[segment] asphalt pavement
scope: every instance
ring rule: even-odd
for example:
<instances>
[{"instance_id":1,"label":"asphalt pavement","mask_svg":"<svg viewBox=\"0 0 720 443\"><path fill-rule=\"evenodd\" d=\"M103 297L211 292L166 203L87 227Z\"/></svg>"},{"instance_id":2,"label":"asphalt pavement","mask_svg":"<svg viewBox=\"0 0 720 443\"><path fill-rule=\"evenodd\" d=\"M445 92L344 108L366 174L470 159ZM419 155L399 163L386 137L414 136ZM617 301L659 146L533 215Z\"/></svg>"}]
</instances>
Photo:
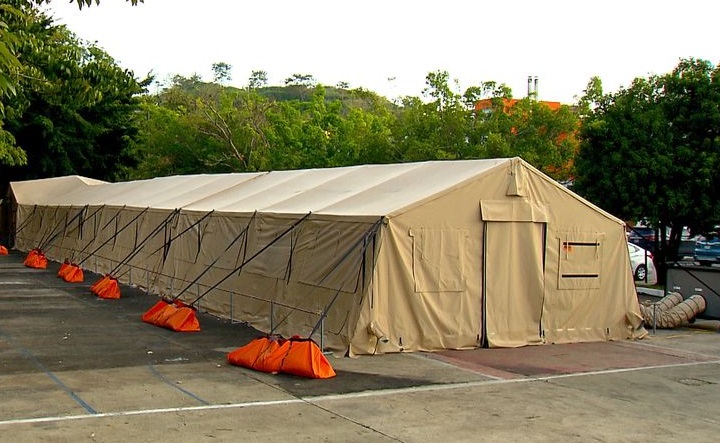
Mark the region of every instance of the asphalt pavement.
<instances>
[{"instance_id":1,"label":"asphalt pavement","mask_svg":"<svg viewBox=\"0 0 720 443\"><path fill-rule=\"evenodd\" d=\"M46 271L23 267L23 254L0 257L0 442L136 442L205 441L282 442L308 441L345 442L562 442L636 442L715 441L720 430L720 321L702 321L671 330L658 330L643 340L535 346L507 349L486 349L351 357L328 357L338 376L324 380L263 373L226 364L226 353L263 334L247 326L200 313L201 332L178 333L141 322L140 317L157 299L135 288L124 287L120 300L104 300L93 296L88 287L99 277L88 272L84 283L69 284L56 277L58 264L52 263Z\"/></svg>"}]
</instances>

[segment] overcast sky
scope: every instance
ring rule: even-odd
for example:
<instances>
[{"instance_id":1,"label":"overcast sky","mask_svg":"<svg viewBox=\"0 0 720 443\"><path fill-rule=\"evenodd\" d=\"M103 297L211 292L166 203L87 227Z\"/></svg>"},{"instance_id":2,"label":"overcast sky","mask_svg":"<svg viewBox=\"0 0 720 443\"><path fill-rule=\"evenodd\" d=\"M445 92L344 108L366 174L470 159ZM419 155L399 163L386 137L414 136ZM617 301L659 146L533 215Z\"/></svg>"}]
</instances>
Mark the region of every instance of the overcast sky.
<instances>
[{"instance_id":1,"label":"overcast sky","mask_svg":"<svg viewBox=\"0 0 720 443\"><path fill-rule=\"evenodd\" d=\"M49 12L83 39L99 44L124 67L132 70L139 78L151 71L164 81L174 74L189 76L196 73L211 81L213 62L224 62L233 66L231 85L244 86L253 69L267 71L270 85L282 85L293 73L310 74L321 84L334 85L341 81L377 92L391 99L406 95L421 96L427 73L438 70L448 71L452 79L457 79L461 90L488 80L509 85L518 99L526 95L528 75L539 77L539 97L544 100L572 103L581 95L592 75L601 77L606 93L628 85L635 77L670 72L682 57L696 57L720 64L719 26L720 2L712 0L600 0L434 0L256 0L149 0L135 8L121 0L102 0L100 5L78 11L75 0L53 0Z\"/></svg>"}]
</instances>

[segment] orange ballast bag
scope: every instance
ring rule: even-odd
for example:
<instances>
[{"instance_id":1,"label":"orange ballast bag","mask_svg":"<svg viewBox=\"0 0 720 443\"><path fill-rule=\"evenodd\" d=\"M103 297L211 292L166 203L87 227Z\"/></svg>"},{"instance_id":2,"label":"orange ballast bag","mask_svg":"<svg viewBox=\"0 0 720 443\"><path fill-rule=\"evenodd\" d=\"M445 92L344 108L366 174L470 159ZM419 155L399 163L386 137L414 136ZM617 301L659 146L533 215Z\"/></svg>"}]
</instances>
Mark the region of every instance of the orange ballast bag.
<instances>
[{"instance_id":1,"label":"orange ballast bag","mask_svg":"<svg viewBox=\"0 0 720 443\"><path fill-rule=\"evenodd\" d=\"M25 265L32 268L43 269L47 269L47 259L43 253L38 249L32 249L28 254L24 262Z\"/></svg>"},{"instance_id":2,"label":"orange ballast bag","mask_svg":"<svg viewBox=\"0 0 720 443\"><path fill-rule=\"evenodd\" d=\"M192 307L186 305L180 301L169 302L164 300L159 301L143 314L141 318L144 322L169 329L178 332L195 332L200 331L200 326L195 311Z\"/></svg>"},{"instance_id":3,"label":"orange ballast bag","mask_svg":"<svg viewBox=\"0 0 720 443\"><path fill-rule=\"evenodd\" d=\"M119 299L121 295L119 285L116 279L108 275L106 275L103 277L94 284L90 288L92 292L100 298L107 299Z\"/></svg>"},{"instance_id":4,"label":"orange ballast bag","mask_svg":"<svg viewBox=\"0 0 720 443\"><path fill-rule=\"evenodd\" d=\"M293 337L289 341L290 347L281 365L280 372L311 378L318 378L322 379L334 377L336 374L329 362L316 343L311 339L306 339Z\"/></svg>"},{"instance_id":5,"label":"orange ballast bag","mask_svg":"<svg viewBox=\"0 0 720 443\"><path fill-rule=\"evenodd\" d=\"M62 276L63 280L67 282L75 283L84 282L84 273L82 269L78 266L71 263L67 268L66 272Z\"/></svg>"},{"instance_id":6,"label":"orange ballast bag","mask_svg":"<svg viewBox=\"0 0 720 443\"><path fill-rule=\"evenodd\" d=\"M282 362L286 355L290 345L288 340L274 336L267 336L254 339L247 344L231 352L227 356L228 362L236 366L240 366L255 370L274 374L279 372Z\"/></svg>"},{"instance_id":7,"label":"orange ballast bag","mask_svg":"<svg viewBox=\"0 0 720 443\"><path fill-rule=\"evenodd\" d=\"M57 276L63 279L65 275L70 269L71 264L70 264L69 260L66 259L61 265L58 271Z\"/></svg>"},{"instance_id":8,"label":"orange ballast bag","mask_svg":"<svg viewBox=\"0 0 720 443\"><path fill-rule=\"evenodd\" d=\"M167 319L163 326L177 332L195 332L200 331L200 326L194 309L188 306L185 306L176 308Z\"/></svg>"},{"instance_id":9,"label":"orange ballast bag","mask_svg":"<svg viewBox=\"0 0 720 443\"><path fill-rule=\"evenodd\" d=\"M0 255L8 255L9 253L8 249L3 245L0 245Z\"/></svg>"},{"instance_id":10,"label":"orange ballast bag","mask_svg":"<svg viewBox=\"0 0 720 443\"><path fill-rule=\"evenodd\" d=\"M167 307L170 306L170 303L164 300L160 300L143 314L141 318L143 322L153 324L157 324L158 318Z\"/></svg>"},{"instance_id":11,"label":"orange ballast bag","mask_svg":"<svg viewBox=\"0 0 720 443\"><path fill-rule=\"evenodd\" d=\"M110 280L110 276L109 275L105 275L91 286L90 288L91 292L97 295L97 291L109 284Z\"/></svg>"}]
</instances>

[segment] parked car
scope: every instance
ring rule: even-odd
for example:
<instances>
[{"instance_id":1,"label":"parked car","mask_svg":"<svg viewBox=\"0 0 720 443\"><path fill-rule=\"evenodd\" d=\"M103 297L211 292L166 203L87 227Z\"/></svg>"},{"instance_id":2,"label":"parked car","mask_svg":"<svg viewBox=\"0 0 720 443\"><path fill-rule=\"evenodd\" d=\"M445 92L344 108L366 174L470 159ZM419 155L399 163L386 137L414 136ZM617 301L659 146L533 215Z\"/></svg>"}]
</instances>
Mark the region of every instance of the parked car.
<instances>
[{"instance_id":1,"label":"parked car","mask_svg":"<svg viewBox=\"0 0 720 443\"><path fill-rule=\"evenodd\" d=\"M654 251L655 244L656 238L656 231L654 228L642 226L638 226L629 228L628 235L628 241L647 250L651 252Z\"/></svg>"},{"instance_id":2,"label":"parked car","mask_svg":"<svg viewBox=\"0 0 720 443\"><path fill-rule=\"evenodd\" d=\"M635 281L642 281L651 285L657 284L657 272L653 260L653 256L651 252L635 244L628 242L628 249L630 257L631 268Z\"/></svg>"},{"instance_id":3,"label":"parked car","mask_svg":"<svg viewBox=\"0 0 720 443\"><path fill-rule=\"evenodd\" d=\"M712 232L705 235L699 235L695 243L694 254L694 260L698 262L702 265L708 266L714 263L720 262L720 237L717 232Z\"/></svg>"}]
</instances>

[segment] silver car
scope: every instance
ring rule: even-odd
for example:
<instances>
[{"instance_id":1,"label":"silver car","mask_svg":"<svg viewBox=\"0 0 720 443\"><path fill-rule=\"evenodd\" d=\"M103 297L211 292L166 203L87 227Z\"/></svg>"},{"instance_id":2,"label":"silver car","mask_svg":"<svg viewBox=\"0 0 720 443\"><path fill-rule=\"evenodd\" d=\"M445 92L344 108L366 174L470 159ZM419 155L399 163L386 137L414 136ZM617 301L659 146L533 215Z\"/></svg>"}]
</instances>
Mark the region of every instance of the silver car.
<instances>
[{"instance_id":1,"label":"silver car","mask_svg":"<svg viewBox=\"0 0 720 443\"><path fill-rule=\"evenodd\" d=\"M641 281L647 284L652 285L657 284L657 272L653 260L653 256L651 252L643 248L632 243L627 242L630 258L631 268L635 281Z\"/></svg>"}]
</instances>

